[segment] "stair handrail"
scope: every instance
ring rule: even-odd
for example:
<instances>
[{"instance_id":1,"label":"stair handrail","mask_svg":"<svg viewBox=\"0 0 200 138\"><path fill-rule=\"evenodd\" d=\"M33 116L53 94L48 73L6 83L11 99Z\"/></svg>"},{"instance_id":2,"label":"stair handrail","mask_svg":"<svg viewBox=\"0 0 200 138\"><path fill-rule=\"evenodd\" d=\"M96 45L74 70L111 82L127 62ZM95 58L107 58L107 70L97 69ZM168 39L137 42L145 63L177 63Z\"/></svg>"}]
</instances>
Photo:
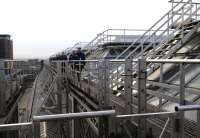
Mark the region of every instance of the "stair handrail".
<instances>
[{"instance_id":1,"label":"stair handrail","mask_svg":"<svg viewBox=\"0 0 200 138\"><path fill-rule=\"evenodd\" d=\"M109 29L106 30L98 34L97 35L97 36L90 41L85 47L85 48L89 48L85 54L87 55L88 54L92 51L94 47L92 46L97 46L98 44L98 40L101 35L109 30ZM97 41L97 43L94 42Z\"/></svg>"},{"instance_id":2,"label":"stair handrail","mask_svg":"<svg viewBox=\"0 0 200 138\"><path fill-rule=\"evenodd\" d=\"M115 58L118 59L123 55L133 46L138 42L140 42L140 40L144 38L150 31L155 30L153 28L163 20L166 16L170 15L170 13L172 13L176 7L178 7L180 3L177 3L176 5L171 8L173 9L171 9L163 16L152 26L139 38L134 42L125 50L119 55ZM187 2L183 4L179 9L180 10L186 6L187 5L189 4ZM185 1L183 0L179 1L181 2ZM154 33L158 31L159 30L155 31ZM189 2L190 0L187 1ZM173 18L173 15L172 16Z\"/></svg>"},{"instance_id":3,"label":"stair handrail","mask_svg":"<svg viewBox=\"0 0 200 138\"><path fill-rule=\"evenodd\" d=\"M167 40L165 39L163 39L163 42L162 40L158 46L155 47L161 47L159 49L162 47L160 45L163 45L163 47L165 43L173 38L175 33L178 31L180 31L180 29L182 26L182 24L180 24L175 28L177 29L173 30L171 34L170 33ZM190 19L191 15L199 10L199 8L190 15L189 16L187 19L185 19L186 22ZM135 56L136 59L138 57L141 56L142 52L142 50L140 53ZM157 37L161 37L167 30L165 31L161 34L159 34L161 35ZM182 17L178 17L180 18L177 18L175 22L176 22ZM150 44L144 48L147 49L149 45L150 46L152 44ZM136 52L134 51L132 52L128 55L128 56L134 52ZM187 12L191 9L189 9L185 12ZM170 28L173 24L168 27Z\"/></svg>"},{"instance_id":4,"label":"stair handrail","mask_svg":"<svg viewBox=\"0 0 200 138\"><path fill-rule=\"evenodd\" d=\"M162 36L163 36L163 34L167 32L169 28L170 28L174 25L172 24L170 25L168 25L170 26L157 37L158 38ZM162 24L158 29L162 28L169 20L173 18L173 16L170 16L172 17L168 17L170 18ZM132 51L127 55L129 56L125 56L127 57L125 58L130 57L130 55L134 53L138 48L139 48L141 47L138 47ZM143 51L143 45L146 40L149 40L147 39L143 40L143 41L140 45L142 46L142 50L139 54L143 53L144 49ZM172 32L172 36L177 30L180 30L178 29L182 26L180 24L178 28L177 26L176 29L172 31ZM163 41L159 43L162 44L164 43L162 42L169 40L169 38L171 35L171 34L168 34L168 36L167 40L163 39ZM178 23L178 20L181 19L181 16L177 18L173 23ZM145 46L145 50L146 49L151 45L153 45L151 43L147 46ZM156 32L155 32L150 36L153 36L154 38L155 33L158 33ZM190 9L186 9L188 10L183 13L187 13ZM184 21L188 20L189 16L188 18ZM180 8L179 10L181 10ZM150 37L149 38L150 40Z\"/></svg>"},{"instance_id":5,"label":"stair handrail","mask_svg":"<svg viewBox=\"0 0 200 138\"><path fill-rule=\"evenodd\" d=\"M123 41L121 41L125 43L127 41L125 41L128 35L127 36L127 32L132 32L130 33L136 35L138 34L134 32L145 32L148 30L146 29L115 29L111 28L113 29L108 29L104 31L101 33L100 33L91 41L84 47L87 51L86 50L86 55L92 51L94 50L98 50L100 47L98 46L101 46L105 44L105 43L112 42L111 37L123 36ZM115 34L112 34L113 32L111 31L119 31ZM130 42L132 43L136 40L132 40ZM122 35L117 34L120 32ZM153 31L157 31L155 30L150 30ZM162 31L164 30L160 30L158 31Z\"/></svg>"},{"instance_id":6,"label":"stair handrail","mask_svg":"<svg viewBox=\"0 0 200 138\"><path fill-rule=\"evenodd\" d=\"M193 15L193 13L194 13L200 10L200 7L196 9L197 10L192 13L191 15L189 15L189 17L186 19L186 23L189 20L192 14ZM176 30L174 30L173 32L180 31L181 28L182 26L180 23L179 26L176 28ZM159 49L162 48L161 46L158 46L159 47ZM163 43L159 44L164 46ZM168 41L168 40L165 40L165 41ZM173 36L171 36L173 38ZM151 58L151 55L150 58ZM170 39L169 39L170 40Z\"/></svg>"}]
</instances>

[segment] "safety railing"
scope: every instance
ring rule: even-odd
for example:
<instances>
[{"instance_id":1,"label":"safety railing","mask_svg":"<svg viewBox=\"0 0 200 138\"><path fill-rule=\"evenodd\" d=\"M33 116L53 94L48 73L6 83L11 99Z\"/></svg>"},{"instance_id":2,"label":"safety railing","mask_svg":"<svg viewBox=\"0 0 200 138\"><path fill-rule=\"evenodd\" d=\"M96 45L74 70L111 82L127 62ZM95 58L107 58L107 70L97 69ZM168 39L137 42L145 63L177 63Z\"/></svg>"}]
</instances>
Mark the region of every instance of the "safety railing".
<instances>
[{"instance_id":1,"label":"safety railing","mask_svg":"<svg viewBox=\"0 0 200 138\"><path fill-rule=\"evenodd\" d=\"M39 138L45 135L47 136L47 134L41 134L41 127L46 124L43 122L57 121L61 120L63 121L67 119L68 121L70 120L74 120L92 118L102 118L112 116L116 115L115 114L115 110L105 110L103 111L99 111L83 112L77 113L59 114L48 115L38 116L33 116L33 122L22 123L8 124L4 124L0 125L0 132L10 131L8 132L15 131L25 131L27 132L22 134L24 135L20 135L20 132L19 135L21 137L25 137L35 138ZM101 131L108 131L106 129L106 128L103 130L103 127L100 131L99 133L102 133L103 135L98 134L97 136L100 138L106 138L108 137L101 132ZM63 134L59 135L62 136ZM61 121L60 124L62 124ZM45 132L47 131L46 129ZM72 134L75 135L77 134ZM69 134L68 135L69 137Z\"/></svg>"},{"instance_id":2,"label":"safety railing","mask_svg":"<svg viewBox=\"0 0 200 138\"><path fill-rule=\"evenodd\" d=\"M197 58L192 60L188 59L166 59L154 60L150 59L144 60L134 60L128 59L126 60L96 60L74 61L64 62L66 66L61 66L62 61L57 62L60 66L60 74L65 77L69 79L70 83L79 88L90 97L97 102L99 106L106 105L112 105L116 107L124 108L124 113L142 113L160 111L172 111L175 105L179 105L197 104L200 99L199 90L199 86L194 84L198 81L200 71L199 73L198 69L200 62ZM197 121L195 116L188 116L188 114L182 115L178 117L182 117L180 123L181 127L185 126L185 131L187 134L191 130L195 130L195 127L192 128L186 125L188 121L181 123L184 115L187 120ZM148 74L149 66L147 66L151 63L155 63L161 66L153 72ZM152 122L152 120L147 120L148 122ZM163 122L161 118L159 121ZM182 136L183 132L180 133ZM137 109L140 107L142 109Z\"/></svg>"},{"instance_id":3,"label":"safety railing","mask_svg":"<svg viewBox=\"0 0 200 138\"><path fill-rule=\"evenodd\" d=\"M166 135L171 135L171 137L183 137L183 135L193 132L194 136L199 136L199 111L192 111L184 112L187 110L199 110L198 102L200 99L200 92L198 84L198 81L200 77L199 67L200 61L199 59L187 59L183 60L177 59L144 60L146 59L132 60L129 59L125 60L102 60L68 61L55 61L57 77L62 77L68 80L71 86L69 87L76 87L82 91L82 98L85 93L90 100L94 100L98 104L97 108L108 107L110 106L115 109L116 115L112 116L109 125L113 125L112 119L115 118L122 120L121 124L124 128L128 127L123 122L124 119L134 123L138 129L138 137L144 137L151 132L156 131L160 138ZM37 122L43 121L48 122L52 120L56 121L68 117L72 119L76 119L76 117L80 117L80 114L87 114L90 118L92 117L90 113L86 112L86 113L59 114L46 116L33 117L33 133L37 138L41 131L40 132L39 126L44 126ZM153 74L147 75L147 64L154 63L161 64L161 68ZM149 130L147 126L156 125L160 126L158 128ZM86 110L79 105L77 111L83 112ZM82 100L78 103L84 106L87 99ZM90 119L86 121L95 128L93 123ZM114 73L112 72L117 72L117 68L120 70L125 70L122 72ZM97 128L95 133L101 131L101 128ZM137 68L132 69L136 62ZM124 68L120 68L123 64ZM193 123L193 127L189 124ZM77 99L81 100L77 96ZM71 111L75 113L75 110ZM30 127L30 124L26 125ZM70 132L74 132L72 129ZM111 131L107 129L106 131Z\"/></svg>"},{"instance_id":4,"label":"safety railing","mask_svg":"<svg viewBox=\"0 0 200 138\"><path fill-rule=\"evenodd\" d=\"M118 46L126 48L126 47L135 42L136 42L137 39L147 31L148 30L142 29L110 29L103 31L104 32L98 34L92 41L87 44L84 48L87 49L86 55L104 47L110 46L110 47L118 45ZM151 40L145 43L150 43L155 42L155 44L161 43L159 42L164 38L158 38L160 39L156 39L156 41L153 41ZM150 36L152 34L148 34L144 36L146 38ZM138 42L136 43L140 43L143 41ZM155 30L150 30L153 31L157 31ZM158 30L161 31L163 30ZM155 38L157 37L156 35Z\"/></svg>"},{"instance_id":5,"label":"safety railing","mask_svg":"<svg viewBox=\"0 0 200 138\"><path fill-rule=\"evenodd\" d=\"M200 110L199 112L200 106L198 105L188 105L184 106L179 106L175 107L176 112L164 112L148 113L130 114L126 114L118 115L115 110L94 111L88 112L73 113L63 114L57 114L38 116L34 116L33 118L33 122L22 123L8 124L1 124L0 127L0 132L5 132L18 131L18 132L22 131L26 131L27 132L22 135L19 134L20 137L26 137L39 138L43 136L47 136L47 134L41 134L41 127L47 123L48 122L57 121L61 121L68 122L71 120L84 119L97 117L100 118L110 117L118 119L118 121L127 120L132 120L135 118L141 120L139 121L144 120L152 118L167 118L163 128L162 127L161 133L157 136L160 138L166 136L165 133L168 133L169 130L172 138L182 137L183 135L178 134L175 122L177 122L176 117L181 113L179 112L195 111L195 109L198 113L197 114L199 117ZM141 128L141 127L142 126L138 125L139 128L137 134L138 132L138 138L141 137L147 137L145 130L145 128ZM111 137L108 135L104 135L106 134L101 132L105 131L109 131L108 128L99 128L102 135L99 135L101 133L97 133L99 138L106 138ZM200 126L198 126L197 133L197 138L199 137L199 132L200 134L199 128ZM43 132L47 133L47 129ZM170 130L169 127L173 127ZM146 127L145 125L142 127ZM67 135L70 136L70 134ZM60 123L61 124L64 122ZM63 135L62 133L61 136Z\"/></svg>"}]
</instances>

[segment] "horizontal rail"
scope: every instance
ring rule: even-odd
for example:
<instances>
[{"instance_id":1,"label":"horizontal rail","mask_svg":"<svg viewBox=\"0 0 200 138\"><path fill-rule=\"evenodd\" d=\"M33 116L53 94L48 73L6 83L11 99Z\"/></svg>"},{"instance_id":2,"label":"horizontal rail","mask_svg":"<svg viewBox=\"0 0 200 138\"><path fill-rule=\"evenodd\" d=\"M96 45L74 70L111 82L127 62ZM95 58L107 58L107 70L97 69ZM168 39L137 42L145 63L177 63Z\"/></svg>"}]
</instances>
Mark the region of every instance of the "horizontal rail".
<instances>
[{"instance_id":1,"label":"horizontal rail","mask_svg":"<svg viewBox=\"0 0 200 138\"><path fill-rule=\"evenodd\" d=\"M199 64L200 63L200 59L150 59L148 60L147 58L147 62L156 63L186 63Z\"/></svg>"},{"instance_id":2,"label":"horizontal rail","mask_svg":"<svg viewBox=\"0 0 200 138\"><path fill-rule=\"evenodd\" d=\"M148 113L134 114L122 115L118 115L115 117L120 118L133 118L138 117L143 118L147 118L154 117L152 118L159 117L166 117L173 116L177 115L177 112L158 112L154 113Z\"/></svg>"},{"instance_id":3,"label":"horizontal rail","mask_svg":"<svg viewBox=\"0 0 200 138\"><path fill-rule=\"evenodd\" d=\"M49 115L37 116L33 116L33 121L41 122L44 121L51 121L61 119L73 119L80 118L78 119L85 118L97 117L108 116L115 115L115 110L106 110L104 111L99 111L87 112L73 113L63 114Z\"/></svg>"},{"instance_id":4,"label":"horizontal rail","mask_svg":"<svg viewBox=\"0 0 200 138\"><path fill-rule=\"evenodd\" d=\"M181 1L183 2L171 0L168 2L173 3L180 3L193 4L200 4L200 3L196 2L185 2Z\"/></svg>"},{"instance_id":5,"label":"horizontal rail","mask_svg":"<svg viewBox=\"0 0 200 138\"><path fill-rule=\"evenodd\" d=\"M186 105L184 106L175 106L175 111L187 111L196 110L200 110L200 105Z\"/></svg>"},{"instance_id":6,"label":"horizontal rail","mask_svg":"<svg viewBox=\"0 0 200 138\"><path fill-rule=\"evenodd\" d=\"M0 131L16 130L23 129L27 129L27 127L31 127L32 126L32 122L27 122L29 123L21 123L7 124L1 124L0 127Z\"/></svg>"},{"instance_id":7,"label":"horizontal rail","mask_svg":"<svg viewBox=\"0 0 200 138\"><path fill-rule=\"evenodd\" d=\"M150 29L148 29L107 29L107 31L146 31ZM153 30L153 29L150 31L165 31L163 30Z\"/></svg>"},{"instance_id":8,"label":"horizontal rail","mask_svg":"<svg viewBox=\"0 0 200 138\"><path fill-rule=\"evenodd\" d=\"M151 63L187 63L198 64L200 63L200 59L147 59L146 62ZM57 60L55 61L51 61L54 62L60 63L63 62L69 63L72 62L97 62L102 60L68 60L70 61L62 60ZM109 60L109 62L124 62L127 60L123 59L112 59L114 60ZM138 62L138 59L133 59L132 62Z\"/></svg>"}]
</instances>

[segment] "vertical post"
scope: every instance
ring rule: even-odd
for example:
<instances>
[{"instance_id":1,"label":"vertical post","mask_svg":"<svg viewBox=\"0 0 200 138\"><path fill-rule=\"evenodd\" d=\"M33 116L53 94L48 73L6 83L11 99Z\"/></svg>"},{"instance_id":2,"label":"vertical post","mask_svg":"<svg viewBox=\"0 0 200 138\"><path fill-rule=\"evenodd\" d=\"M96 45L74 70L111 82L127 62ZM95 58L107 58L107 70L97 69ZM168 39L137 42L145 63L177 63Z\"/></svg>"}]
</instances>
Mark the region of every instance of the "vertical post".
<instances>
[{"instance_id":1,"label":"vertical post","mask_svg":"<svg viewBox=\"0 0 200 138\"><path fill-rule=\"evenodd\" d=\"M109 61L105 59L101 60L100 60L98 65L99 67L99 100L98 98L99 102L99 105L101 109L105 109L108 108L110 101L109 103L110 98L109 87ZM99 138L108 138L109 136L109 119L106 117L100 117L99 120Z\"/></svg>"},{"instance_id":2,"label":"vertical post","mask_svg":"<svg viewBox=\"0 0 200 138\"><path fill-rule=\"evenodd\" d=\"M192 1L192 0L189 1L191 7L190 8L190 15L188 15L192 18L190 19L194 18L192 16L192 8L193 10L192 6L193 8Z\"/></svg>"},{"instance_id":3,"label":"vertical post","mask_svg":"<svg viewBox=\"0 0 200 138\"><path fill-rule=\"evenodd\" d=\"M99 101L101 108L104 108L109 105L110 94L109 91L109 61L106 59L99 61L99 87Z\"/></svg>"},{"instance_id":4,"label":"vertical post","mask_svg":"<svg viewBox=\"0 0 200 138\"><path fill-rule=\"evenodd\" d=\"M66 79L66 83L65 87L66 85L65 93L66 91L65 95L67 95L65 97L66 101L65 99L66 109L65 108L67 114L68 113L70 112L70 103L69 105L70 99L70 95L69 97L70 92L69 81L70 80ZM66 130L66 134L68 135L71 134L70 131L70 121L66 121L65 124L66 128L65 126ZM69 138L68 136L67 138Z\"/></svg>"},{"instance_id":5,"label":"vertical post","mask_svg":"<svg viewBox=\"0 0 200 138\"><path fill-rule=\"evenodd\" d=\"M200 138L200 110L197 110L197 138Z\"/></svg>"},{"instance_id":6,"label":"vertical post","mask_svg":"<svg viewBox=\"0 0 200 138\"><path fill-rule=\"evenodd\" d=\"M131 105L132 101L132 87L131 89L132 83L132 59L126 59L125 64L125 85L124 83L125 87L125 101L126 105L125 103L126 107L125 107L126 109L126 114L130 114L132 113L132 109Z\"/></svg>"},{"instance_id":7,"label":"vertical post","mask_svg":"<svg viewBox=\"0 0 200 138\"><path fill-rule=\"evenodd\" d=\"M33 138L40 138L40 122L33 122L32 132L33 134L32 133Z\"/></svg>"},{"instance_id":8,"label":"vertical post","mask_svg":"<svg viewBox=\"0 0 200 138\"><path fill-rule=\"evenodd\" d=\"M90 95L90 88L91 78L90 71L91 73L90 66L90 62L89 62L85 65L87 66L88 76L88 82L87 86L88 84L87 89L87 90Z\"/></svg>"},{"instance_id":9,"label":"vertical post","mask_svg":"<svg viewBox=\"0 0 200 138\"><path fill-rule=\"evenodd\" d=\"M169 29L170 24L169 21L170 23L169 16L170 13L168 13L167 18L168 18L167 21L168 19L167 26L167 38L169 42L169 33L170 27Z\"/></svg>"},{"instance_id":10,"label":"vertical post","mask_svg":"<svg viewBox=\"0 0 200 138\"><path fill-rule=\"evenodd\" d=\"M174 5L173 7L174 3L174 0L172 0L172 23L171 24L175 23L173 22L174 12Z\"/></svg>"},{"instance_id":11,"label":"vertical post","mask_svg":"<svg viewBox=\"0 0 200 138\"><path fill-rule=\"evenodd\" d=\"M80 130L81 132L80 127L80 119L75 119L73 120L74 124L74 129L73 130L74 134L74 138L79 138L80 136ZM74 113L79 112L78 107L78 103L74 97L73 98L73 111Z\"/></svg>"},{"instance_id":12,"label":"vertical post","mask_svg":"<svg viewBox=\"0 0 200 138\"><path fill-rule=\"evenodd\" d=\"M19 73L19 83L21 86L22 82L22 78L21 73L21 69L18 70L20 70Z\"/></svg>"},{"instance_id":13,"label":"vertical post","mask_svg":"<svg viewBox=\"0 0 200 138\"><path fill-rule=\"evenodd\" d=\"M181 63L183 64L180 64L180 105L185 105L185 64Z\"/></svg>"},{"instance_id":14,"label":"vertical post","mask_svg":"<svg viewBox=\"0 0 200 138\"><path fill-rule=\"evenodd\" d=\"M71 128L71 134L72 138L75 138L75 128L74 121L75 123L74 119L72 119ZM74 101L74 97L71 97L71 112L74 113L75 112L75 108L74 105L75 107Z\"/></svg>"},{"instance_id":15,"label":"vertical post","mask_svg":"<svg viewBox=\"0 0 200 138\"><path fill-rule=\"evenodd\" d=\"M198 20L198 10L197 9L198 7L196 2L195 6L196 10L195 8L196 14L196 20Z\"/></svg>"},{"instance_id":16,"label":"vertical post","mask_svg":"<svg viewBox=\"0 0 200 138\"><path fill-rule=\"evenodd\" d=\"M181 63L183 64L180 64L180 103L178 104L182 105L185 105L185 64ZM184 135L184 112L180 112L179 118L180 116L180 137L182 138Z\"/></svg>"},{"instance_id":17,"label":"vertical post","mask_svg":"<svg viewBox=\"0 0 200 138\"><path fill-rule=\"evenodd\" d=\"M61 67L62 64L58 62L57 63L57 106L59 113L62 113L62 77L61 79L62 71L62 65Z\"/></svg>"},{"instance_id":18,"label":"vertical post","mask_svg":"<svg viewBox=\"0 0 200 138\"><path fill-rule=\"evenodd\" d=\"M117 77L116 75L117 79L117 91L119 87L119 82L118 84L119 78L119 68L117 64Z\"/></svg>"},{"instance_id":19,"label":"vertical post","mask_svg":"<svg viewBox=\"0 0 200 138\"><path fill-rule=\"evenodd\" d=\"M172 134L171 138L183 138L184 136L184 112L182 111L180 111L178 115L179 116L174 117L172 122L172 126L173 136ZM185 105L185 64L181 63L180 66L180 86L179 95L180 97L179 100L180 98L179 103L181 105Z\"/></svg>"},{"instance_id":20,"label":"vertical post","mask_svg":"<svg viewBox=\"0 0 200 138\"><path fill-rule=\"evenodd\" d=\"M184 35L183 31L184 33L184 6L182 9L182 16L181 14L182 18L182 22L181 27L182 25L181 30L181 43L182 43Z\"/></svg>"},{"instance_id":21,"label":"vertical post","mask_svg":"<svg viewBox=\"0 0 200 138\"><path fill-rule=\"evenodd\" d=\"M160 81L162 84L163 80L163 63L160 63ZM162 98L160 96L159 101L159 109L162 105Z\"/></svg>"},{"instance_id":22,"label":"vertical post","mask_svg":"<svg viewBox=\"0 0 200 138\"><path fill-rule=\"evenodd\" d=\"M57 88L57 103L56 101L57 105L58 113L62 113L63 111L62 112L63 97L63 86L62 79L64 78L62 78L64 74L65 70L64 66L64 62L57 62L57 76L56 80ZM62 134L61 127L63 125L61 122L59 125L59 129L58 127L60 133Z\"/></svg>"},{"instance_id":23,"label":"vertical post","mask_svg":"<svg viewBox=\"0 0 200 138\"><path fill-rule=\"evenodd\" d=\"M146 59L139 59L138 62L138 113L145 113L146 111ZM144 119L139 119L138 124L138 138L145 138L146 136L146 120Z\"/></svg>"},{"instance_id":24,"label":"vertical post","mask_svg":"<svg viewBox=\"0 0 200 138\"><path fill-rule=\"evenodd\" d=\"M125 40L126 34L125 29L123 29L124 32L123 36L124 34L124 47L126 45L125 42L127 41Z\"/></svg>"}]
</instances>

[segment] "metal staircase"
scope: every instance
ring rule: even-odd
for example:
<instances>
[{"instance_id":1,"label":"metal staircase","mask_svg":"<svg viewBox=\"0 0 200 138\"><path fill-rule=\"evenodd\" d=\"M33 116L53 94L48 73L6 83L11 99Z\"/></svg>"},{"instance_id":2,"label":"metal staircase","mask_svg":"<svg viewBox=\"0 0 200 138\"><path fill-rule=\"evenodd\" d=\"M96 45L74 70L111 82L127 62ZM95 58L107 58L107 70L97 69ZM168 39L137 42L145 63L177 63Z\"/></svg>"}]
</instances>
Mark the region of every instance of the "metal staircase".
<instances>
[{"instance_id":1,"label":"metal staircase","mask_svg":"<svg viewBox=\"0 0 200 138\"><path fill-rule=\"evenodd\" d=\"M139 58L144 56L147 58L169 58L176 50L180 48L183 43L187 41L190 37L196 30L196 26L198 25L199 21L198 22L199 16L198 12L200 8L198 5L194 6L194 5L191 0L186 1L182 0L172 7L173 8L169 11L160 19L147 31L136 41L133 43L117 57L117 59L121 59L123 58L128 59ZM158 39L160 38L164 38L162 42L158 45L155 44L157 38ZM132 51L130 50L137 42L141 42L140 45L133 50ZM153 43L150 43L146 46L143 45L148 41ZM151 31L154 30L156 31Z\"/></svg>"},{"instance_id":2,"label":"metal staircase","mask_svg":"<svg viewBox=\"0 0 200 138\"><path fill-rule=\"evenodd\" d=\"M158 27L159 31L155 31L151 33L153 31L148 31L143 34L137 41L133 43L121 54L117 57L118 59L122 58L129 59L136 59L144 57L147 59L167 59L174 58L174 54L185 45L183 44L186 43L197 30L200 24L198 20L198 12L200 8L200 7L196 6L193 6L193 5L190 0L184 3L183 1L182 1L174 6L173 6L172 10L171 10L164 16L152 27L148 30L153 30L156 25L163 21L166 15L168 20L163 22L160 27ZM123 80L124 68L124 64L122 64L117 67L113 67L112 75L113 83L111 87L115 92L115 90L120 91L118 88L124 88ZM161 66L160 65L159 63L149 63L147 67L147 74L148 76ZM155 44L156 40L153 38L157 38L159 39L160 37L165 38L161 43L157 45ZM139 41L142 42L140 45L131 51L130 49ZM137 64L133 63L133 69L137 69ZM160 29L164 29L162 27L166 26L167 24L167 28L165 30L161 32ZM145 46L143 45L147 42L152 42ZM133 80L133 87L136 87L136 82L135 84ZM132 74L136 74L136 71L133 71ZM147 38L147 34L152 34ZM121 93L123 94L123 89ZM192 19L195 17L195 20ZM186 58L188 57L184 57L182 58ZM156 34L161 33L158 35ZM152 39L152 41L149 40Z\"/></svg>"}]
</instances>

